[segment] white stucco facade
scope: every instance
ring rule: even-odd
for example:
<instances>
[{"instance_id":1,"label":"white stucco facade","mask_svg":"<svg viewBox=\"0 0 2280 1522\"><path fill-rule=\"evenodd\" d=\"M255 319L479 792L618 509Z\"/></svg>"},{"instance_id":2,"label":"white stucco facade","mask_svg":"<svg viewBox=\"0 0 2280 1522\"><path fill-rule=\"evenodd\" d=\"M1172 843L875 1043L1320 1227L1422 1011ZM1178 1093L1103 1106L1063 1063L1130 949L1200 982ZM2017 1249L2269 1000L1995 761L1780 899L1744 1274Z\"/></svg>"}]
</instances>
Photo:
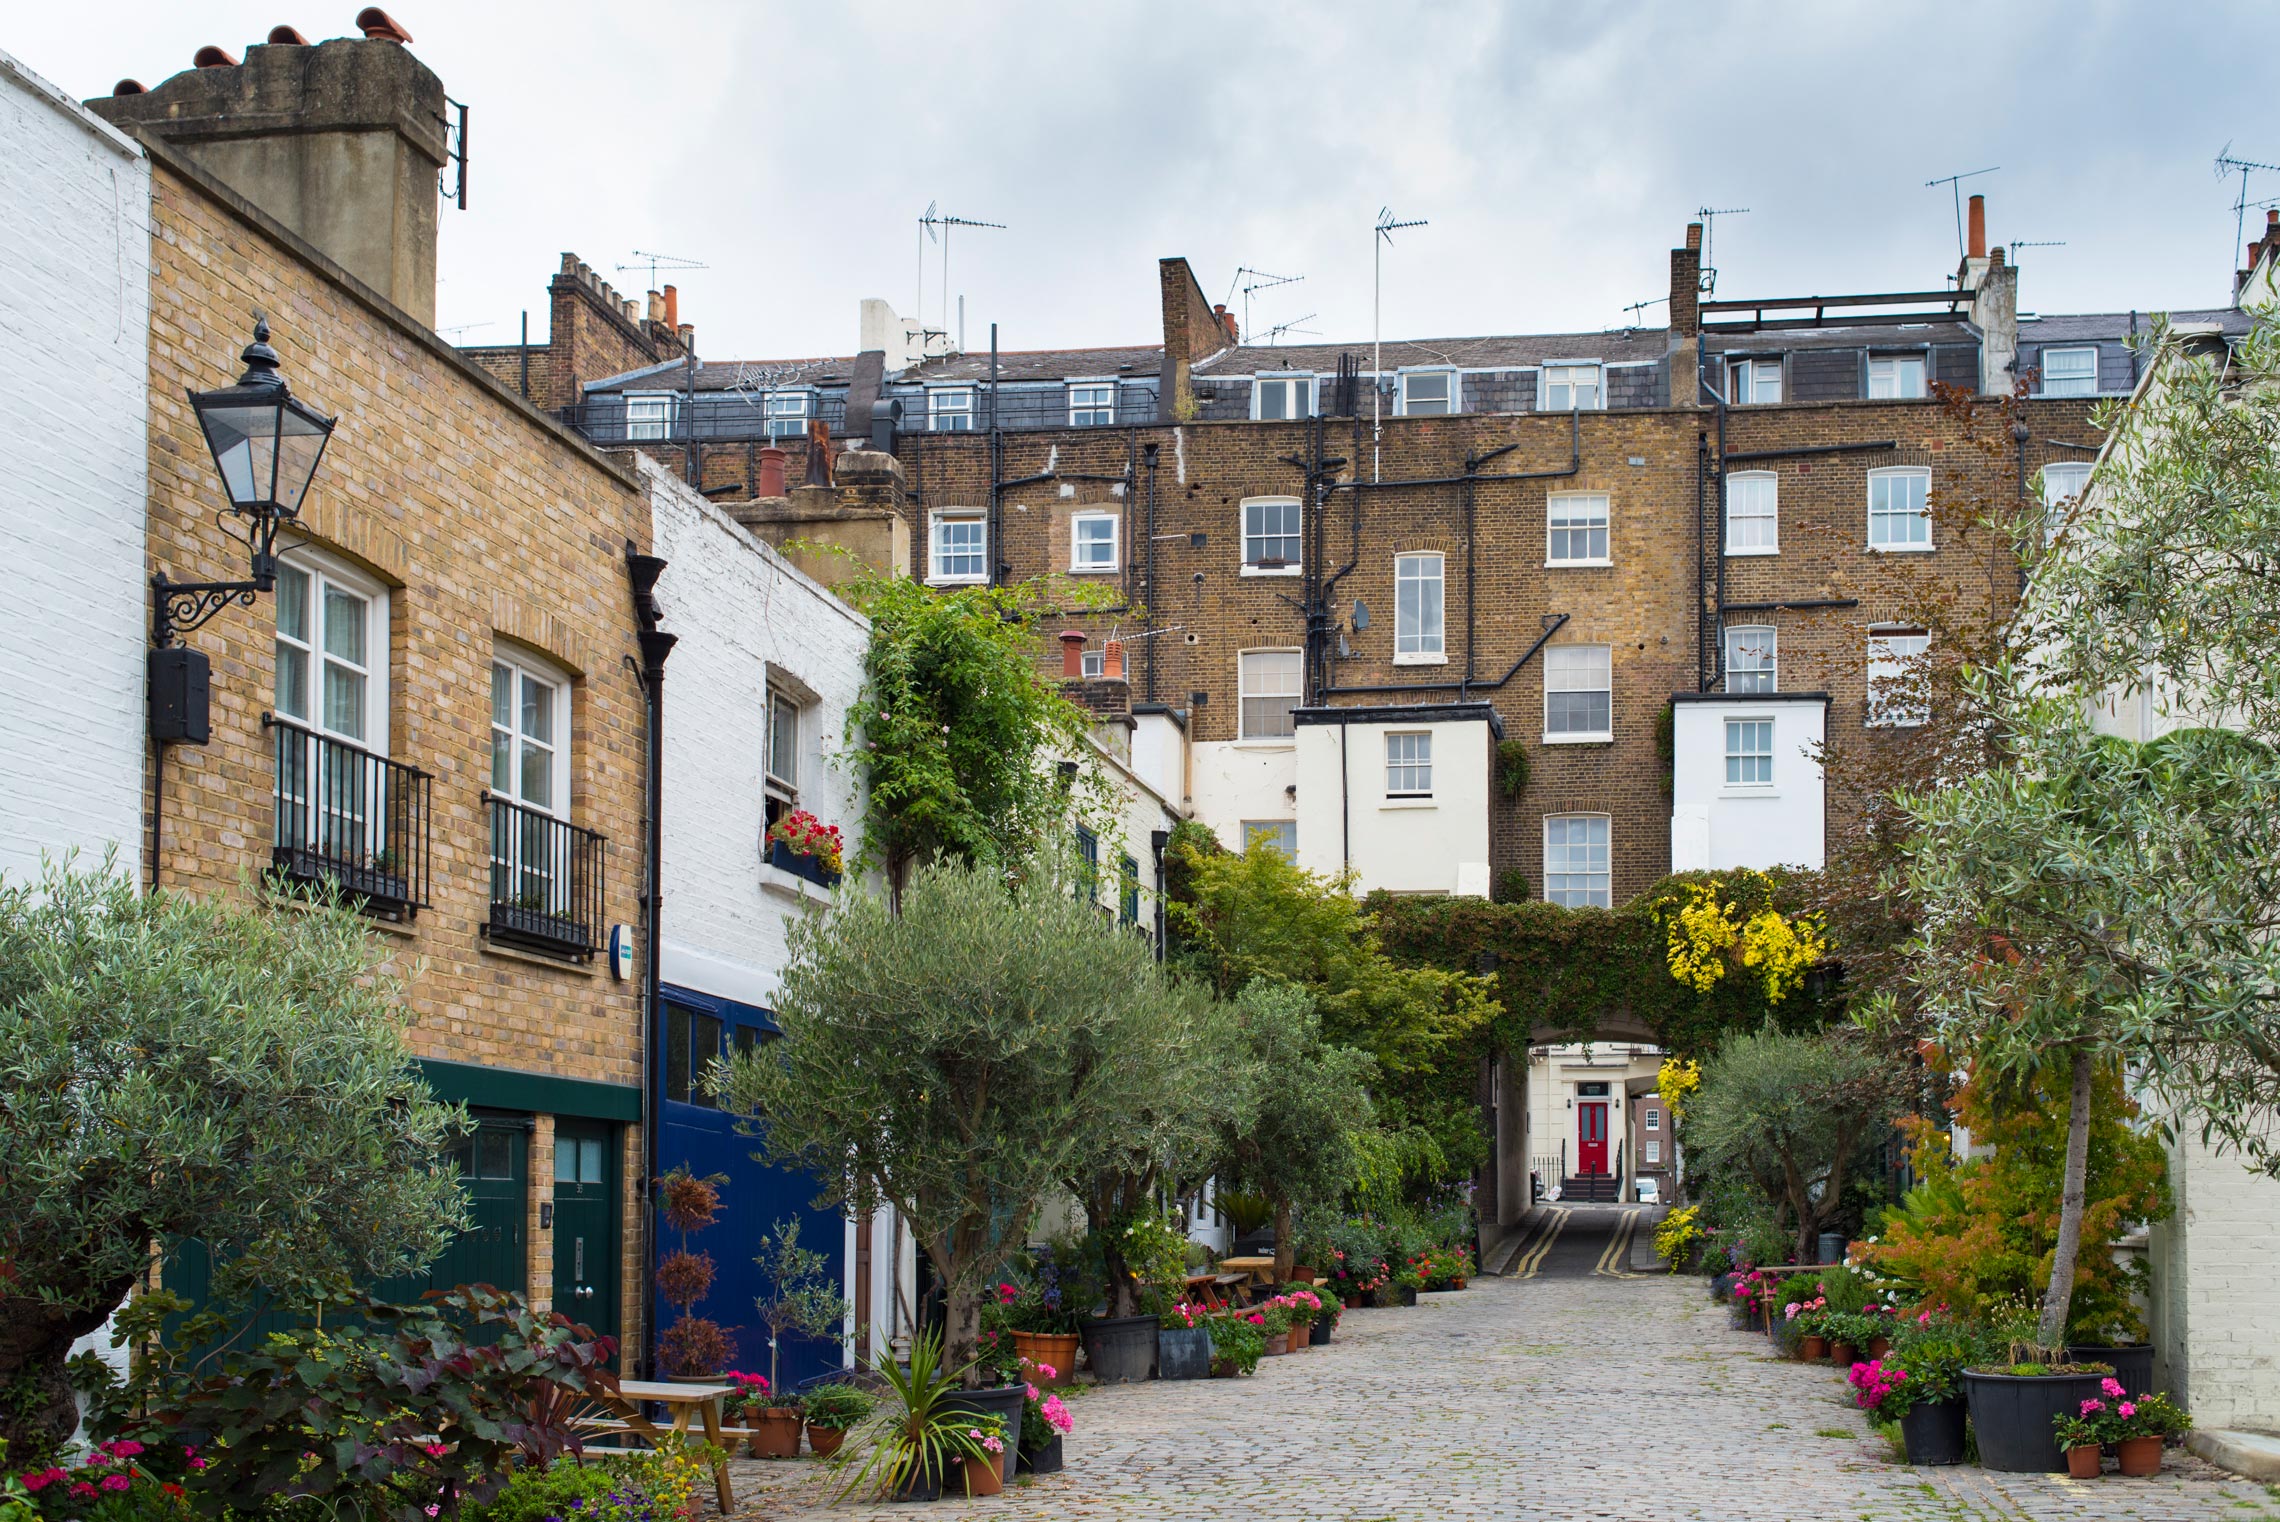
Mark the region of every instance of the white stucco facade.
<instances>
[{"instance_id":1,"label":"white stucco facade","mask_svg":"<svg viewBox=\"0 0 2280 1522\"><path fill-rule=\"evenodd\" d=\"M1297 746L1294 738L1269 741L1217 741L1194 744L1189 760L1191 816L1212 830L1222 845L1234 851L1245 848L1244 823L1292 822L1299 819Z\"/></svg>"},{"instance_id":2,"label":"white stucco facade","mask_svg":"<svg viewBox=\"0 0 2280 1522\"><path fill-rule=\"evenodd\" d=\"M149 171L140 148L4 52L0 55L0 267L0 454L0 558L10 573L15 601L0 628L0 875L15 882L38 872L41 854L80 850L88 859L116 846L120 870L139 875L144 764L144 656L148 615L146 508L149 317Z\"/></svg>"},{"instance_id":3,"label":"white stucco facade","mask_svg":"<svg viewBox=\"0 0 2280 1522\"><path fill-rule=\"evenodd\" d=\"M1628 1179L1638 1162L1621 1143L1630 1135L1630 1099L1625 1086L1638 1078L1652 1079L1660 1069L1661 1048L1638 1042L1585 1042L1531 1047L1524 1079L1528 1165L1547 1194L1567 1176L1577 1175L1584 1166L1590 1145L1583 1106L1606 1106L1596 1152L1602 1169Z\"/></svg>"},{"instance_id":4,"label":"white stucco facade","mask_svg":"<svg viewBox=\"0 0 2280 1522\"><path fill-rule=\"evenodd\" d=\"M1296 719L1298 864L1310 871L1332 875L1350 866L1357 875L1356 890L1485 897L1489 894L1489 806L1497 725L1488 704L1299 711Z\"/></svg>"},{"instance_id":5,"label":"white stucco facade","mask_svg":"<svg viewBox=\"0 0 2280 1522\"><path fill-rule=\"evenodd\" d=\"M789 925L829 900L823 889L765 863L771 694L788 695L798 709L797 806L840 828L851 858L861 839L861 802L857 777L840 757L846 712L860 694L868 621L672 474L643 457L640 466L652 506L655 552L669 563L658 589L666 627L680 637L667 666L663 822L665 915L661 965L664 980L761 1007L771 1003L786 954Z\"/></svg>"},{"instance_id":6,"label":"white stucco facade","mask_svg":"<svg viewBox=\"0 0 2280 1522\"><path fill-rule=\"evenodd\" d=\"M1818 870L1826 864L1825 788L1820 758L1827 708L1825 694L1686 694L1674 702L1672 872L1798 866Z\"/></svg>"}]
</instances>

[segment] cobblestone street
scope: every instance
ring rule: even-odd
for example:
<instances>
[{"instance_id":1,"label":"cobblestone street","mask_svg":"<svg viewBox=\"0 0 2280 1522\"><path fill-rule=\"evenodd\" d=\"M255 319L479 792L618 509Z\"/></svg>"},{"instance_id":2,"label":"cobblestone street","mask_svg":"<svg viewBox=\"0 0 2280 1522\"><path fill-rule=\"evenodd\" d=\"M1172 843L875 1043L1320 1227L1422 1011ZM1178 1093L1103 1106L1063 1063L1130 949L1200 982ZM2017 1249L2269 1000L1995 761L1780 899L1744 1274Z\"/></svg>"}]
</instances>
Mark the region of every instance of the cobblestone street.
<instances>
[{"instance_id":1,"label":"cobblestone street","mask_svg":"<svg viewBox=\"0 0 2280 1522\"><path fill-rule=\"evenodd\" d=\"M821 1522L822 1518L1179 1519L1286 1522L1509 1518L1764 1521L1771 1519L2078 1519L2098 1521L2280 1518L2280 1496L2173 1449L2158 1479L2093 1481L1904 1466L1866 1425L1834 1371L1772 1360L1765 1337L1732 1331L1697 1279L1628 1274L1621 1210L1573 1206L1532 1277L1481 1277L1465 1292L1423 1297L1417 1309L1349 1312L1333 1345L1263 1362L1255 1378L1109 1387L1079 1394L1066 1472L982 1501L948 1498L933 1507L821 1507L810 1489L817 1465L737 1463L737 1489L753 1522ZM1532 1241L1523 1241L1513 1271L1527 1273ZM1644 1256L1645 1214L1631 1225Z\"/></svg>"}]
</instances>

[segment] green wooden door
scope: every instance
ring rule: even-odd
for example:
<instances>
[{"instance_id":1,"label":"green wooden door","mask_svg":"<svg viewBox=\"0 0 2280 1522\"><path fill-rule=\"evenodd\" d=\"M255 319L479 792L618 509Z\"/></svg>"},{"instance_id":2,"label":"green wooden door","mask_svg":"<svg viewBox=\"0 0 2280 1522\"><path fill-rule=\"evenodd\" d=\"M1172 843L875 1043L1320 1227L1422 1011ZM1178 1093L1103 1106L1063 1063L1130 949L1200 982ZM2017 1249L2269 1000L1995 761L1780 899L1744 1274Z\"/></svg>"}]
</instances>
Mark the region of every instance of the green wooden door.
<instances>
[{"instance_id":1,"label":"green wooden door","mask_svg":"<svg viewBox=\"0 0 2280 1522\"><path fill-rule=\"evenodd\" d=\"M616 1127L609 1123L558 1118L555 1131L553 1308L601 1335L620 1334L619 1209L616 1183L619 1164Z\"/></svg>"},{"instance_id":2,"label":"green wooden door","mask_svg":"<svg viewBox=\"0 0 2280 1522\"><path fill-rule=\"evenodd\" d=\"M479 1283L520 1294L528 1292L527 1238L529 1121L522 1116L476 1113L477 1129L454 1145L453 1152L471 1209L472 1223L424 1273L390 1279L375 1287L378 1297L402 1303L416 1302L425 1291Z\"/></svg>"}]
</instances>

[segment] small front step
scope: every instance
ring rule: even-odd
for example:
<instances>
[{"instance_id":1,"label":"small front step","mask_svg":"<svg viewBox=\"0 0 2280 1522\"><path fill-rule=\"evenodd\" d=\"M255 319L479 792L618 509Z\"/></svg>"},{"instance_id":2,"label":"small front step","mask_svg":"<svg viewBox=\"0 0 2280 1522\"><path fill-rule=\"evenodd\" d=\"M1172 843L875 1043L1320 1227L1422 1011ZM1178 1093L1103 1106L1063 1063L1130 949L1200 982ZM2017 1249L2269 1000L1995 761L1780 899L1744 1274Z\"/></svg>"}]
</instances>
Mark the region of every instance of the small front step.
<instances>
[{"instance_id":1,"label":"small front step","mask_svg":"<svg viewBox=\"0 0 2280 1522\"><path fill-rule=\"evenodd\" d=\"M1561 1195L1563 1202L1615 1203L1620 1201L1620 1180L1612 1175L1592 1175L1580 1177L1567 1177L1562 1180Z\"/></svg>"}]
</instances>

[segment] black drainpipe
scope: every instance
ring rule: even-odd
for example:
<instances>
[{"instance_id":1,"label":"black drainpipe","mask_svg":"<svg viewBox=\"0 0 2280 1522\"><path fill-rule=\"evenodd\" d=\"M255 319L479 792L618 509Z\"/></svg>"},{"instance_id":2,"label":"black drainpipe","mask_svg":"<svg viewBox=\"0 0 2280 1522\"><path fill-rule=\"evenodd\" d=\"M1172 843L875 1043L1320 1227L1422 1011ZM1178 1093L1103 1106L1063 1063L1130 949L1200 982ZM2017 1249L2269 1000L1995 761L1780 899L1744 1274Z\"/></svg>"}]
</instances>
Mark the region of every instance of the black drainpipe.
<instances>
[{"instance_id":1,"label":"black drainpipe","mask_svg":"<svg viewBox=\"0 0 2280 1522\"><path fill-rule=\"evenodd\" d=\"M653 589L668 564L662 557L638 553L629 541L624 552L639 626L640 678L646 701L645 811L647 872L643 906L644 963L641 1120L643 1175L637 1195L642 1205L641 1262L642 1365L645 1376L654 1374L656 1362L652 1287L656 1268L656 1235L650 1181L657 1168L659 1133L656 1098L662 1077L659 1066L664 1045L661 1003L662 806L664 665L678 637L657 627L660 615Z\"/></svg>"},{"instance_id":2,"label":"black drainpipe","mask_svg":"<svg viewBox=\"0 0 2280 1522\"><path fill-rule=\"evenodd\" d=\"M998 383L999 368L998 327L994 321L991 326L990 373L990 429L988 447L991 483L989 506L985 524L987 581L992 587L1001 583L1002 525L1002 438L999 424Z\"/></svg>"},{"instance_id":3,"label":"black drainpipe","mask_svg":"<svg viewBox=\"0 0 2280 1522\"><path fill-rule=\"evenodd\" d=\"M1144 522L1144 577L1141 601L1146 611L1144 629L1147 633L1145 655L1144 702L1157 702L1157 630L1156 543L1157 501L1159 441L1150 441L1142 444L1142 454L1147 473L1147 492Z\"/></svg>"}]
</instances>

